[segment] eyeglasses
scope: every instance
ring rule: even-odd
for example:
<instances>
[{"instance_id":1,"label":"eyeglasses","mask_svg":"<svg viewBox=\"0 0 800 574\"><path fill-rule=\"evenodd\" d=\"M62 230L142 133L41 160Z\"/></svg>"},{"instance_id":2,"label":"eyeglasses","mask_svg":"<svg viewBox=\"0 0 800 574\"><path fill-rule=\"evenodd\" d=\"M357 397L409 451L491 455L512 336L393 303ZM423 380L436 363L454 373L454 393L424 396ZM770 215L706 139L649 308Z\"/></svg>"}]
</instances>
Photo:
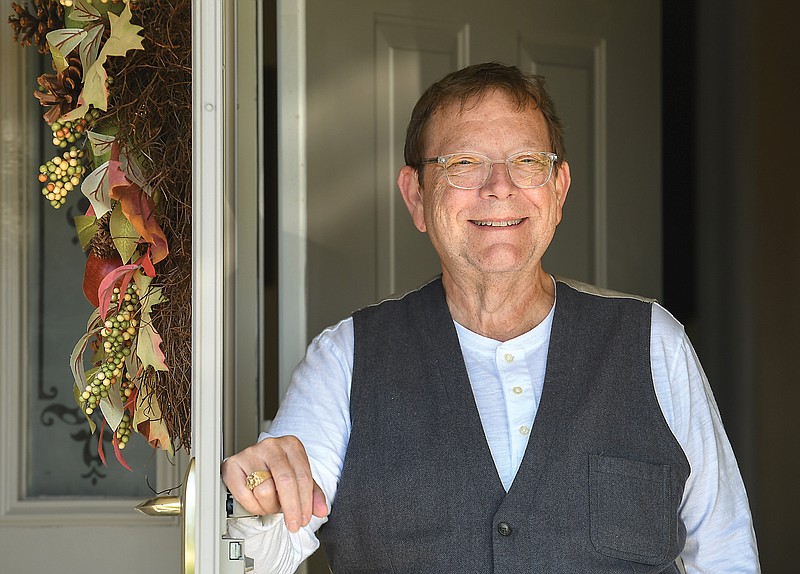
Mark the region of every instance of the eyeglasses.
<instances>
[{"instance_id":1,"label":"eyeglasses","mask_svg":"<svg viewBox=\"0 0 800 574\"><path fill-rule=\"evenodd\" d=\"M497 163L505 163L508 175L516 187L529 189L544 186L550 179L557 156L555 153L539 151L525 151L511 156L504 160L494 160L482 154L465 152L430 158L423 159L420 164L436 164L444 167L446 177L449 184L457 189L471 190L483 187L490 178L493 166Z\"/></svg>"}]
</instances>

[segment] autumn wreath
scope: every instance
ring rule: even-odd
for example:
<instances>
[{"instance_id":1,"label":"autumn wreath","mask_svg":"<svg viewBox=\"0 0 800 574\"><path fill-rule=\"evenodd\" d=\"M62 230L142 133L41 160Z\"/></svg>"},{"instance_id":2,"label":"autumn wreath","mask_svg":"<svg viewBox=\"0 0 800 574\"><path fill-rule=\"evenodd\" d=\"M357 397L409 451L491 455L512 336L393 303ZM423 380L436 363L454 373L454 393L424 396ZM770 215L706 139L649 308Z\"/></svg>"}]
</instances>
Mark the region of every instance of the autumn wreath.
<instances>
[{"instance_id":1,"label":"autumn wreath","mask_svg":"<svg viewBox=\"0 0 800 574\"><path fill-rule=\"evenodd\" d=\"M68 202L76 188L90 201L87 212L74 219L80 245L87 253L82 290L95 309L70 357L75 399L94 433L99 428L98 448L104 461L102 433L108 427L117 458L127 468L122 452L132 432L140 433L155 447L169 451L190 445L191 359L191 0L33 0L33 5L12 3L13 14L9 18L15 41L52 57L53 72L40 75L34 95L46 110L43 117L52 132L55 154L40 166L38 178L42 195L56 210Z\"/></svg>"}]
</instances>

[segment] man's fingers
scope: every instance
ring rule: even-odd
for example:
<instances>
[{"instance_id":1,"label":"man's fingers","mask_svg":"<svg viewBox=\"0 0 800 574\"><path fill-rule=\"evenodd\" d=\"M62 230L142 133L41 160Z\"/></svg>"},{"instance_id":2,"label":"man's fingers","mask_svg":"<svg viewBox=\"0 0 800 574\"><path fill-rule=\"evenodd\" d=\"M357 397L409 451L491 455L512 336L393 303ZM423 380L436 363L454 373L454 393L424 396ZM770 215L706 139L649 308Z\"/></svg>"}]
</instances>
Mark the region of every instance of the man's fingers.
<instances>
[{"instance_id":1,"label":"man's fingers","mask_svg":"<svg viewBox=\"0 0 800 574\"><path fill-rule=\"evenodd\" d=\"M282 512L287 526L292 533L309 523L312 515L324 516L328 513L324 495L314 481L305 448L295 436L275 438L268 438L228 459L222 466L223 479L231 493L247 511L256 514L272 514Z\"/></svg>"},{"instance_id":2,"label":"man's fingers","mask_svg":"<svg viewBox=\"0 0 800 574\"><path fill-rule=\"evenodd\" d=\"M287 527L292 532L296 532L310 520L311 490L306 485L310 475L310 469L305 451L299 440L294 437L282 437L283 441L274 443L275 450L271 454L269 467L272 474L272 479ZM256 491L258 497L261 491ZM307 515L304 509L308 508Z\"/></svg>"},{"instance_id":3,"label":"man's fingers","mask_svg":"<svg viewBox=\"0 0 800 574\"><path fill-rule=\"evenodd\" d=\"M328 515L328 508L325 495L321 488L314 482L312 511L313 515L321 518Z\"/></svg>"},{"instance_id":4,"label":"man's fingers","mask_svg":"<svg viewBox=\"0 0 800 574\"><path fill-rule=\"evenodd\" d=\"M269 510L263 507L253 493L247 488L246 483L247 472L241 466L236 459L232 458L223 463L222 468L222 477L228 489L241 506L250 513L254 515L259 515L270 514Z\"/></svg>"}]
</instances>

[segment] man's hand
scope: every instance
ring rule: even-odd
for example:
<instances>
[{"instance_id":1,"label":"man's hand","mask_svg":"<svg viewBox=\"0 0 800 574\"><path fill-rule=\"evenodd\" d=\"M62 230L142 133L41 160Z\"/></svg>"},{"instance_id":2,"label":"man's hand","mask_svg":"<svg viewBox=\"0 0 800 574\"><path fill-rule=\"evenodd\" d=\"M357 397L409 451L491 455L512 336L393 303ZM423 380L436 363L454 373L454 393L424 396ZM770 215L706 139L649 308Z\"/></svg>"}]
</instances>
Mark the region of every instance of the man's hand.
<instances>
[{"instance_id":1,"label":"man's hand","mask_svg":"<svg viewBox=\"0 0 800 574\"><path fill-rule=\"evenodd\" d=\"M268 438L227 459L222 465L222 478L231 493L245 509L255 515L283 513L287 527L293 533L310 522L312 514L319 517L327 516L328 511L324 493L313 479L306 451L300 440L293 436ZM247 486L247 476L253 472L268 470L272 476L251 490Z\"/></svg>"}]
</instances>

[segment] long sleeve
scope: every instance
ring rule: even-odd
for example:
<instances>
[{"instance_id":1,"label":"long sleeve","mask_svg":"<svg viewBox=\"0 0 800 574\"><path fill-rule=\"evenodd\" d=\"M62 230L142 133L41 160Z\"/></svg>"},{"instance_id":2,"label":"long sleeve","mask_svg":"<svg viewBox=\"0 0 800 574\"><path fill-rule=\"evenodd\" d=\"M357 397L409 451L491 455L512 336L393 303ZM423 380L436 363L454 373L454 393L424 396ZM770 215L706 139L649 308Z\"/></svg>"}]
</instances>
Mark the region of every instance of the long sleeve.
<instances>
[{"instance_id":1,"label":"long sleeve","mask_svg":"<svg viewBox=\"0 0 800 574\"><path fill-rule=\"evenodd\" d=\"M690 463L691 473L686 484L680 513L687 530L687 541L681 556L688 574L743 573L753 574L760 571L756 542L747 496L734 454L725 432L711 388L697 357L681 325L660 306L654 304L651 343L651 360L656 393L666 420Z\"/></svg>"},{"instance_id":2,"label":"long sleeve","mask_svg":"<svg viewBox=\"0 0 800 574\"><path fill-rule=\"evenodd\" d=\"M313 477L325 494L329 509L334 499L350 433L349 394L352 371L353 343L352 321L348 319L324 331L312 341L303 360L293 373L289 388L279 411L268 432L261 435L258 440L271 436L293 435L301 440L309 457ZM245 554L254 560L254 574L291 574L311 554L320 546L314 532L327 520L313 517L310 524L295 534L289 533L280 514L261 518L238 519L229 524L229 534L245 539Z\"/></svg>"}]
</instances>

